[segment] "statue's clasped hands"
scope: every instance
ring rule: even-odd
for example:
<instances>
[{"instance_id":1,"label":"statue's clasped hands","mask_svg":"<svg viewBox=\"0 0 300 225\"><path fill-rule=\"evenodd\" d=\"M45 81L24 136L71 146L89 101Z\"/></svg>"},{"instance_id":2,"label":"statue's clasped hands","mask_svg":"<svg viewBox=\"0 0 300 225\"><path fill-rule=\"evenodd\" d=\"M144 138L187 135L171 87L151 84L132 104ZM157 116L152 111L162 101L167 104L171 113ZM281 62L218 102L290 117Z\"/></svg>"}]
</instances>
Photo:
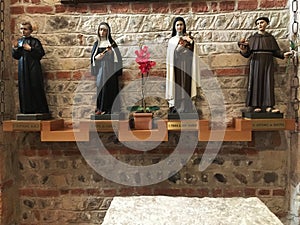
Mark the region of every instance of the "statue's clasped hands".
<instances>
[{"instance_id":1,"label":"statue's clasped hands","mask_svg":"<svg viewBox=\"0 0 300 225\"><path fill-rule=\"evenodd\" d=\"M104 57L106 53L111 53L112 49L112 46L108 46L104 51L96 55L95 58L96 60L100 60Z\"/></svg>"}]
</instances>

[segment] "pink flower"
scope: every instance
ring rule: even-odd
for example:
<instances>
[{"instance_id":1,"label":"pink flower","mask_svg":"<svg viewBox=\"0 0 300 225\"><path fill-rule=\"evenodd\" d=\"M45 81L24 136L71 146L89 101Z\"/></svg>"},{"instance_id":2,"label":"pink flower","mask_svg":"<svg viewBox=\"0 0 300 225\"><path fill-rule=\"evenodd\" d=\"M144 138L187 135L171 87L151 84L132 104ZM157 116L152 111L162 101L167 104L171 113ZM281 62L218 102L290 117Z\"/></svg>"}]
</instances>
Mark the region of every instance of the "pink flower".
<instances>
[{"instance_id":1,"label":"pink flower","mask_svg":"<svg viewBox=\"0 0 300 225\"><path fill-rule=\"evenodd\" d=\"M141 49L135 51L135 53L137 56L135 61L139 64L139 68L142 74L148 73L152 67L156 65L156 62L150 60L150 54L148 50L148 46L143 46L139 48Z\"/></svg>"}]
</instances>

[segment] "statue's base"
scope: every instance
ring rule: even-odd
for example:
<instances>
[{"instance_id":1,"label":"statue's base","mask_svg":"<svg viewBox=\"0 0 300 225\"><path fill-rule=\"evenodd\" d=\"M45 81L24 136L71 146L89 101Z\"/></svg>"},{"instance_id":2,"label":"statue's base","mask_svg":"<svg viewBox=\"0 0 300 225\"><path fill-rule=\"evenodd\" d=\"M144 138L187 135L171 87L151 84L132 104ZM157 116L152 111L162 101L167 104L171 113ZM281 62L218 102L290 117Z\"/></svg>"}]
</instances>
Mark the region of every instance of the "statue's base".
<instances>
[{"instance_id":1,"label":"statue's base","mask_svg":"<svg viewBox=\"0 0 300 225\"><path fill-rule=\"evenodd\" d=\"M261 112L257 113L253 112L242 112L242 116L243 118L258 119L270 119L279 118L283 118L283 113L273 113Z\"/></svg>"},{"instance_id":2,"label":"statue's base","mask_svg":"<svg viewBox=\"0 0 300 225\"><path fill-rule=\"evenodd\" d=\"M90 119L93 120L119 120L119 114L105 114L101 115L91 115Z\"/></svg>"},{"instance_id":3,"label":"statue's base","mask_svg":"<svg viewBox=\"0 0 300 225\"><path fill-rule=\"evenodd\" d=\"M199 115L196 113L169 113L168 116L168 120L184 120L195 119L199 119Z\"/></svg>"},{"instance_id":4,"label":"statue's base","mask_svg":"<svg viewBox=\"0 0 300 225\"><path fill-rule=\"evenodd\" d=\"M35 114L16 114L16 120L46 120L51 119L51 114L49 113L37 113Z\"/></svg>"}]
</instances>

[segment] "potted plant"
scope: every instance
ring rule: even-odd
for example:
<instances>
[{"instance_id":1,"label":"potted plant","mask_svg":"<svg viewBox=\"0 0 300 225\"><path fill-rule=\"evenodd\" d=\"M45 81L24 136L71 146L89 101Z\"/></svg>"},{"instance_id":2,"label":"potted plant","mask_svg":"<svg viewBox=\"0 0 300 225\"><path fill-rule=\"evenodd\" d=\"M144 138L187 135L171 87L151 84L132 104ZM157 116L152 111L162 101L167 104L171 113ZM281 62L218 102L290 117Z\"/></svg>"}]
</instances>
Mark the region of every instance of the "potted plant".
<instances>
[{"instance_id":1,"label":"potted plant","mask_svg":"<svg viewBox=\"0 0 300 225\"><path fill-rule=\"evenodd\" d=\"M156 65L156 63L155 62L150 60L150 54L148 48L148 46L143 45L145 46L140 45L140 49L135 51L136 56L136 60L135 60L139 65L139 67L141 74L142 79L141 80L142 83L141 88L141 94L142 96L140 105L133 106L128 108L129 111L134 112L133 115L134 129L145 130L152 129L152 124L153 112L159 109L159 107L157 106L146 106L145 97L145 84L149 75L149 72L152 67Z\"/></svg>"}]
</instances>

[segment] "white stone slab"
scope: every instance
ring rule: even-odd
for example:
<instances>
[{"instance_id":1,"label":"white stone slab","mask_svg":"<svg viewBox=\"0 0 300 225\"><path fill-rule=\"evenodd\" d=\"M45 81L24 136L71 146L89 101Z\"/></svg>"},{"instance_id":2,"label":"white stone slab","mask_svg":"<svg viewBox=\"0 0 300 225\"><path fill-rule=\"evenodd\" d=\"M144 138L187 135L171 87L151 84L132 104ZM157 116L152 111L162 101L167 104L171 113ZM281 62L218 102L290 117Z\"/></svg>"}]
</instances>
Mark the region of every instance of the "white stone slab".
<instances>
[{"instance_id":1,"label":"white stone slab","mask_svg":"<svg viewBox=\"0 0 300 225\"><path fill-rule=\"evenodd\" d=\"M131 197L114 197L104 219L103 225L283 225L279 219L271 212L261 200L255 197L247 198L236 197L232 198L213 198L179 197L157 196L133 196Z\"/></svg>"}]
</instances>

